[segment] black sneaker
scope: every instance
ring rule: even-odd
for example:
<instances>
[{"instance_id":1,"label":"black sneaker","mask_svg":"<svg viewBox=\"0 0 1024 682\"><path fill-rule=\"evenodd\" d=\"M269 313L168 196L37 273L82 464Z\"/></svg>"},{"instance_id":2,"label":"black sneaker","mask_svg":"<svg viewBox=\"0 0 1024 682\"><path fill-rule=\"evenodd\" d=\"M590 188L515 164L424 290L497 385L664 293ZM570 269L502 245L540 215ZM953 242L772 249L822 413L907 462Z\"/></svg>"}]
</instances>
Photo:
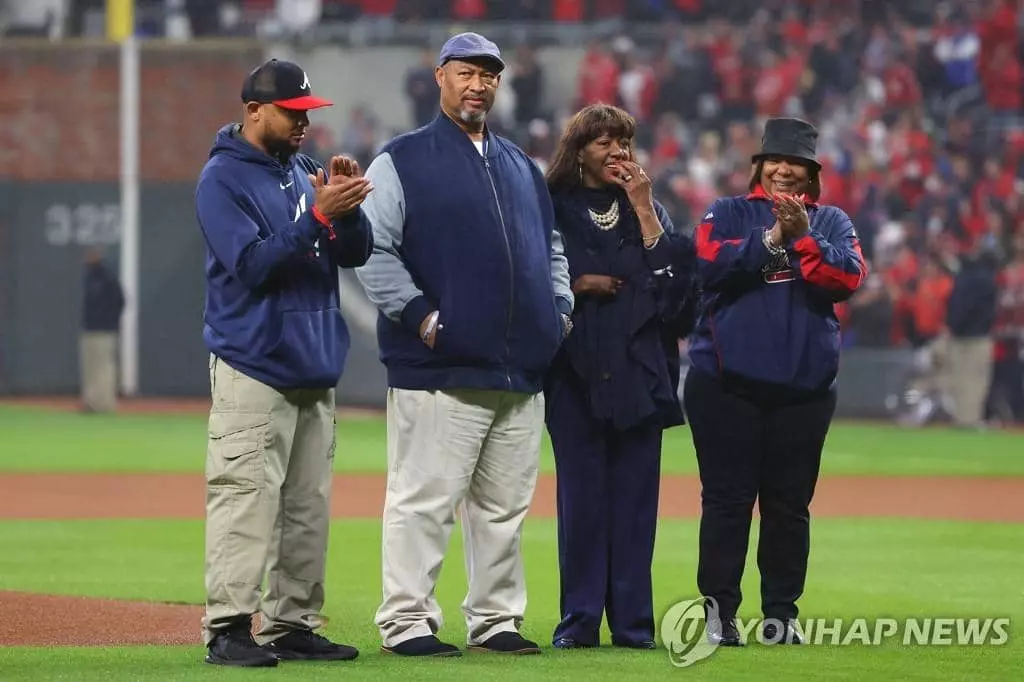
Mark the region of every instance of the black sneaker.
<instances>
[{"instance_id":1,"label":"black sneaker","mask_svg":"<svg viewBox=\"0 0 1024 682\"><path fill-rule=\"evenodd\" d=\"M322 636L309 630L294 630L264 645L264 649L283 660L300 660L333 661L354 660L358 655L358 650L348 645L334 643Z\"/></svg>"},{"instance_id":2,"label":"black sneaker","mask_svg":"<svg viewBox=\"0 0 1024 682\"><path fill-rule=\"evenodd\" d=\"M250 623L246 622L233 625L217 633L208 644L208 653L205 659L206 663L220 665L244 667L272 667L278 664L278 657L260 647L252 637Z\"/></svg>"},{"instance_id":3,"label":"black sneaker","mask_svg":"<svg viewBox=\"0 0 1024 682\"><path fill-rule=\"evenodd\" d=\"M513 654L537 654L541 653L539 646L534 642L525 639L518 632L510 631L504 631L496 634L479 644L470 646L469 650L494 653Z\"/></svg>"},{"instance_id":4,"label":"black sneaker","mask_svg":"<svg viewBox=\"0 0 1024 682\"><path fill-rule=\"evenodd\" d=\"M405 656L433 656L450 657L461 656L462 652L456 646L440 641L435 635L427 635L404 641L392 647L380 647L384 653L395 654Z\"/></svg>"}]
</instances>

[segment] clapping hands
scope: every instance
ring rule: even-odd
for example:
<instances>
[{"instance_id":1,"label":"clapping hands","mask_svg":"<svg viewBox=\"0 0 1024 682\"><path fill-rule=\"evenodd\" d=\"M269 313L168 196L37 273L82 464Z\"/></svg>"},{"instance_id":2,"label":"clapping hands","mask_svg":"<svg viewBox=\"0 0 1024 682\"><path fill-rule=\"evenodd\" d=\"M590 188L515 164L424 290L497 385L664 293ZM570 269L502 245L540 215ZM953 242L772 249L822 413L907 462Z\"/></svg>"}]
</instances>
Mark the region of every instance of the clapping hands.
<instances>
[{"instance_id":1,"label":"clapping hands","mask_svg":"<svg viewBox=\"0 0 1024 682\"><path fill-rule=\"evenodd\" d=\"M772 211L775 216L780 230L783 236L788 239L793 239L801 237L809 231L809 217L803 201L794 194L773 194L773 207Z\"/></svg>"},{"instance_id":2,"label":"clapping hands","mask_svg":"<svg viewBox=\"0 0 1024 682\"><path fill-rule=\"evenodd\" d=\"M324 216L333 221L357 209L373 189L372 183L364 177L357 161L346 156L334 156L330 162L330 178L325 177L323 169L318 170L316 175L308 175L314 187L315 197L314 205Z\"/></svg>"}]
</instances>

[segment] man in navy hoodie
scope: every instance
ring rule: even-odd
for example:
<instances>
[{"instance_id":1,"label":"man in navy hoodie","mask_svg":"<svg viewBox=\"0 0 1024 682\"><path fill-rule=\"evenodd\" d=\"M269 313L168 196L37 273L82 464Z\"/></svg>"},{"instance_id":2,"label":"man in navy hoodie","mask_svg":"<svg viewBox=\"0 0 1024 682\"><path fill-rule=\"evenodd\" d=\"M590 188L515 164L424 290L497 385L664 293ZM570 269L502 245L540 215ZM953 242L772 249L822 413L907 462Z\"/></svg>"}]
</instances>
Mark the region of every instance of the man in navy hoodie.
<instances>
[{"instance_id":1,"label":"man in navy hoodie","mask_svg":"<svg viewBox=\"0 0 1024 682\"><path fill-rule=\"evenodd\" d=\"M521 149L489 131L483 122L494 101L504 63L494 42L467 32L451 38L442 49L435 77L440 89L441 112L432 123L392 140L366 171L376 188L364 207L374 227L374 255L357 273L370 299L379 307L378 340L388 379L388 482L383 519L383 601L375 617L386 652L411 656L459 655L461 650L436 638L443 619L434 592L458 506L461 510L469 588L463 607L470 648L499 653L538 653L539 647L519 634L527 601L520 550L522 525L534 492L544 418L542 379L568 329L573 302L566 261L556 229L551 201L542 173Z\"/></svg>"},{"instance_id":2,"label":"man in navy hoodie","mask_svg":"<svg viewBox=\"0 0 1024 682\"><path fill-rule=\"evenodd\" d=\"M271 60L252 71L242 87L243 123L222 127L199 179L196 193L197 217L207 244L207 292L203 335L210 352L211 409L208 428L206 558L207 609L203 625L208 663L243 666L273 666L281 659L345 660L357 657L355 648L333 643L313 631L321 625L332 469L335 447L335 393L349 346L349 334L339 309L339 268L364 265L372 248L372 231L359 206L373 188L351 159L332 158L330 178L315 160L297 153L309 123L308 110L332 104L312 95L306 72L293 63ZM259 609L262 623L255 639L251 633L251 616ZM268 592L261 601L260 588L266 571Z\"/></svg>"}]
</instances>

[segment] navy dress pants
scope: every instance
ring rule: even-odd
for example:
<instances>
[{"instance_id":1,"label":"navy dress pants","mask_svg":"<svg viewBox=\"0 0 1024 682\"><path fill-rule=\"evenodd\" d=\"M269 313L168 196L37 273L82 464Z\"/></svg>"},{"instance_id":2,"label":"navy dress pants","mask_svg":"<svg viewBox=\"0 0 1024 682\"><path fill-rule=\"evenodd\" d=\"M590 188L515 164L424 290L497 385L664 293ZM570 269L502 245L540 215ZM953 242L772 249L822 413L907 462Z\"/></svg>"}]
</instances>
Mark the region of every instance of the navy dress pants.
<instances>
[{"instance_id":1,"label":"navy dress pants","mask_svg":"<svg viewBox=\"0 0 1024 682\"><path fill-rule=\"evenodd\" d=\"M546 422L553 446L556 467L561 619L553 634L553 641L567 637L582 645L600 645L599 632L605 614L614 645L629 646L654 641L655 631L651 574L658 509L662 429L658 423L618 432L591 417L579 386L570 379L557 382L557 388L546 396Z\"/></svg>"},{"instance_id":2,"label":"navy dress pants","mask_svg":"<svg viewBox=\"0 0 1024 682\"><path fill-rule=\"evenodd\" d=\"M809 507L817 482L823 445L837 403L835 390L801 395L746 385L728 387L717 377L692 369L684 381L684 404L697 456L702 489L702 511L699 534L698 588L703 596L716 599L722 619L734 617L742 599L740 586L747 552L754 503L757 499L761 523L756 557L761 579L761 604L764 617L784 620L798 617L797 601L804 591L810 547Z\"/></svg>"}]
</instances>

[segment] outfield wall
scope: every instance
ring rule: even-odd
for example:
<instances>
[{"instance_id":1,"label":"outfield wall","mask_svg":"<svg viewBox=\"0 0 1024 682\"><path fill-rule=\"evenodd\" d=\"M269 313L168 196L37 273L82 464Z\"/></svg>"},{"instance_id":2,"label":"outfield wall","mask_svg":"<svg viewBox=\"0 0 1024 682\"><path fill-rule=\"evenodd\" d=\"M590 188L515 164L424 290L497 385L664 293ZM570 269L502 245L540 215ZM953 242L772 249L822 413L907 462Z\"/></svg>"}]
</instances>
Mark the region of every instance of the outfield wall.
<instances>
[{"instance_id":1,"label":"outfield wall","mask_svg":"<svg viewBox=\"0 0 1024 682\"><path fill-rule=\"evenodd\" d=\"M78 323L81 316L82 246L110 245L115 269L118 231L118 186L113 183L59 183L9 182L0 184L0 360L0 393L40 395L75 393L78 386ZM206 352L202 342L204 242L193 217L192 183L144 183L141 193L143 235L140 246L139 386L142 396L202 396L208 391ZM381 406L384 399L384 372L377 358L375 339L375 312L352 273L341 274L343 309L354 340L346 373L338 388L341 403ZM906 351L849 350L844 357L840 413L851 416L884 416L885 397L899 386L912 360Z\"/></svg>"}]
</instances>

